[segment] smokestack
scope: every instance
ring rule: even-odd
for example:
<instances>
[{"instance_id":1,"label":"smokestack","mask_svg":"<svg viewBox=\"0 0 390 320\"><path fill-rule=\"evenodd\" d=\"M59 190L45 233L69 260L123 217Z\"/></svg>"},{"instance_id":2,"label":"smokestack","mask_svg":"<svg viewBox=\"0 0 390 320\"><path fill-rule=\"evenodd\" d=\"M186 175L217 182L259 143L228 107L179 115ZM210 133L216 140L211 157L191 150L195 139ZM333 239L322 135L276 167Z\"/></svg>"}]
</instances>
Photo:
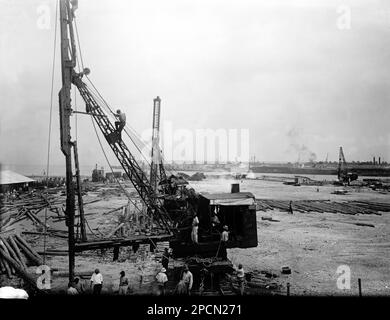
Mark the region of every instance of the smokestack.
<instances>
[{"instance_id":1,"label":"smokestack","mask_svg":"<svg viewBox=\"0 0 390 320\"><path fill-rule=\"evenodd\" d=\"M375 163L375 157L373 157L373 163L375 166L376 161Z\"/></svg>"},{"instance_id":2,"label":"smokestack","mask_svg":"<svg viewBox=\"0 0 390 320\"><path fill-rule=\"evenodd\" d=\"M233 184L231 184L231 193L239 193L240 191L240 185L237 183Z\"/></svg>"}]
</instances>

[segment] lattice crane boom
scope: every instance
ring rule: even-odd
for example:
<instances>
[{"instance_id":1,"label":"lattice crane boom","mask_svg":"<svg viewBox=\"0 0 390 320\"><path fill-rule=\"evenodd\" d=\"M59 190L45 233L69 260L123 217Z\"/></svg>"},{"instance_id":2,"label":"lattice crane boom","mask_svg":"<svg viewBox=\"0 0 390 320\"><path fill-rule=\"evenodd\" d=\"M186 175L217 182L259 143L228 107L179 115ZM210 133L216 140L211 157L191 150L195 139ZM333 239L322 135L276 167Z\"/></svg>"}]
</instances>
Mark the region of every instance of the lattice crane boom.
<instances>
[{"instance_id":1,"label":"lattice crane boom","mask_svg":"<svg viewBox=\"0 0 390 320\"><path fill-rule=\"evenodd\" d=\"M75 74L73 78L73 83L78 89L86 105L86 111L92 116L115 155L121 165L144 203L146 204L148 211L159 224L168 231L172 233L172 223L168 215L150 182L135 158L117 132L114 126L104 112L90 91L87 85L82 80L82 74Z\"/></svg>"}]
</instances>

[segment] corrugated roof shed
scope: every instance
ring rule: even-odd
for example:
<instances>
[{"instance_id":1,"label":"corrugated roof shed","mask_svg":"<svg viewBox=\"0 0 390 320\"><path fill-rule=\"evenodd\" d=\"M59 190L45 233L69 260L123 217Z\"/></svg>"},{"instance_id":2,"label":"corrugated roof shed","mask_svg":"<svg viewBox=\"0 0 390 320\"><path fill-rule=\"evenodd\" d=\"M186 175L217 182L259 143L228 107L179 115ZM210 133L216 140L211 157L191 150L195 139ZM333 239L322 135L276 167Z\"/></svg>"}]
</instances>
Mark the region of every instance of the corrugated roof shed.
<instances>
[{"instance_id":1,"label":"corrugated roof shed","mask_svg":"<svg viewBox=\"0 0 390 320\"><path fill-rule=\"evenodd\" d=\"M255 197L252 193L248 192L240 192L236 193L201 193L200 195L205 198L209 200L211 206L212 205L217 205L234 206L253 205L255 200Z\"/></svg>"},{"instance_id":2,"label":"corrugated roof shed","mask_svg":"<svg viewBox=\"0 0 390 320\"><path fill-rule=\"evenodd\" d=\"M6 185L13 184L26 183L35 181L35 180L14 172L10 170L4 170L0 171L0 185Z\"/></svg>"}]
</instances>

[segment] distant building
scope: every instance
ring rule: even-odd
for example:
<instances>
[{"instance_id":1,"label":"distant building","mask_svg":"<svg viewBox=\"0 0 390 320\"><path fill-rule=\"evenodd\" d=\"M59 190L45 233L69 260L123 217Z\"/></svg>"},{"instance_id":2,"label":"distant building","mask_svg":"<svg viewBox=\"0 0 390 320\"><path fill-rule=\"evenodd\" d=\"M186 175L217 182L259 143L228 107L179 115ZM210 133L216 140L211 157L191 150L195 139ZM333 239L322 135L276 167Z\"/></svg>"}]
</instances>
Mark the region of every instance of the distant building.
<instances>
[{"instance_id":1,"label":"distant building","mask_svg":"<svg viewBox=\"0 0 390 320\"><path fill-rule=\"evenodd\" d=\"M97 164L96 166L92 173L92 180L93 182L97 182L104 181L105 180L104 171L103 167L100 169L97 168Z\"/></svg>"},{"instance_id":2,"label":"distant building","mask_svg":"<svg viewBox=\"0 0 390 320\"><path fill-rule=\"evenodd\" d=\"M18 191L28 191L31 185L35 180L9 170L2 170L4 171L0 171L0 193L4 193L9 191L12 192L13 190Z\"/></svg>"},{"instance_id":3,"label":"distant building","mask_svg":"<svg viewBox=\"0 0 390 320\"><path fill-rule=\"evenodd\" d=\"M115 179L122 179L122 172L107 172L105 176L106 179L111 182L115 181Z\"/></svg>"}]
</instances>

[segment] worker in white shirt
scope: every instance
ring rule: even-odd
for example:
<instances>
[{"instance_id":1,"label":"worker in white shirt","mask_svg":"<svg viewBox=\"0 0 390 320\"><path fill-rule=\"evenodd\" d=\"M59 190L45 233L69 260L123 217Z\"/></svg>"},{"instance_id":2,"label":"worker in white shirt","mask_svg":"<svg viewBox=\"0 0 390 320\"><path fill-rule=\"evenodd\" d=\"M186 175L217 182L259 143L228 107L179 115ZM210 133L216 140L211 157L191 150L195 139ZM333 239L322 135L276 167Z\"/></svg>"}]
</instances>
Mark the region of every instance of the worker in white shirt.
<instances>
[{"instance_id":1,"label":"worker in white shirt","mask_svg":"<svg viewBox=\"0 0 390 320\"><path fill-rule=\"evenodd\" d=\"M156 276L156 279L158 284L159 290L161 295L165 295L165 291L166 283L168 282L168 278L166 274L166 269L163 267L160 271Z\"/></svg>"},{"instance_id":2,"label":"worker in white shirt","mask_svg":"<svg viewBox=\"0 0 390 320\"><path fill-rule=\"evenodd\" d=\"M190 295L190 292L192 288L193 284L193 276L189 269L188 265L185 265L184 268L182 278L182 282L183 280L185 284L187 289L187 294Z\"/></svg>"},{"instance_id":3,"label":"worker in white shirt","mask_svg":"<svg viewBox=\"0 0 390 320\"><path fill-rule=\"evenodd\" d=\"M221 244L220 242L222 257L225 260L227 260L227 243L229 239L228 226L226 225L223 226L223 231L221 235Z\"/></svg>"},{"instance_id":4,"label":"worker in white shirt","mask_svg":"<svg viewBox=\"0 0 390 320\"><path fill-rule=\"evenodd\" d=\"M196 214L195 214L193 219L192 226L191 239L194 244L198 244L198 234L199 220Z\"/></svg>"},{"instance_id":5,"label":"worker in white shirt","mask_svg":"<svg viewBox=\"0 0 390 320\"><path fill-rule=\"evenodd\" d=\"M103 277L99 270L100 269L95 269L95 272L92 274L91 279L91 288L93 288L93 294L100 294L102 289L103 281Z\"/></svg>"},{"instance_id":6,"label":"worker in white shirt","mask_svg":"<svg viewBox=\"0 0 390 320\"><path fill-rule=\"evenodd\" d=\"M241 295L244 295L245 281L245 273L242 264L240 264L238 265L237 274L237 279L239 284L240 292Z\"/></svg>"}]
</instances>

